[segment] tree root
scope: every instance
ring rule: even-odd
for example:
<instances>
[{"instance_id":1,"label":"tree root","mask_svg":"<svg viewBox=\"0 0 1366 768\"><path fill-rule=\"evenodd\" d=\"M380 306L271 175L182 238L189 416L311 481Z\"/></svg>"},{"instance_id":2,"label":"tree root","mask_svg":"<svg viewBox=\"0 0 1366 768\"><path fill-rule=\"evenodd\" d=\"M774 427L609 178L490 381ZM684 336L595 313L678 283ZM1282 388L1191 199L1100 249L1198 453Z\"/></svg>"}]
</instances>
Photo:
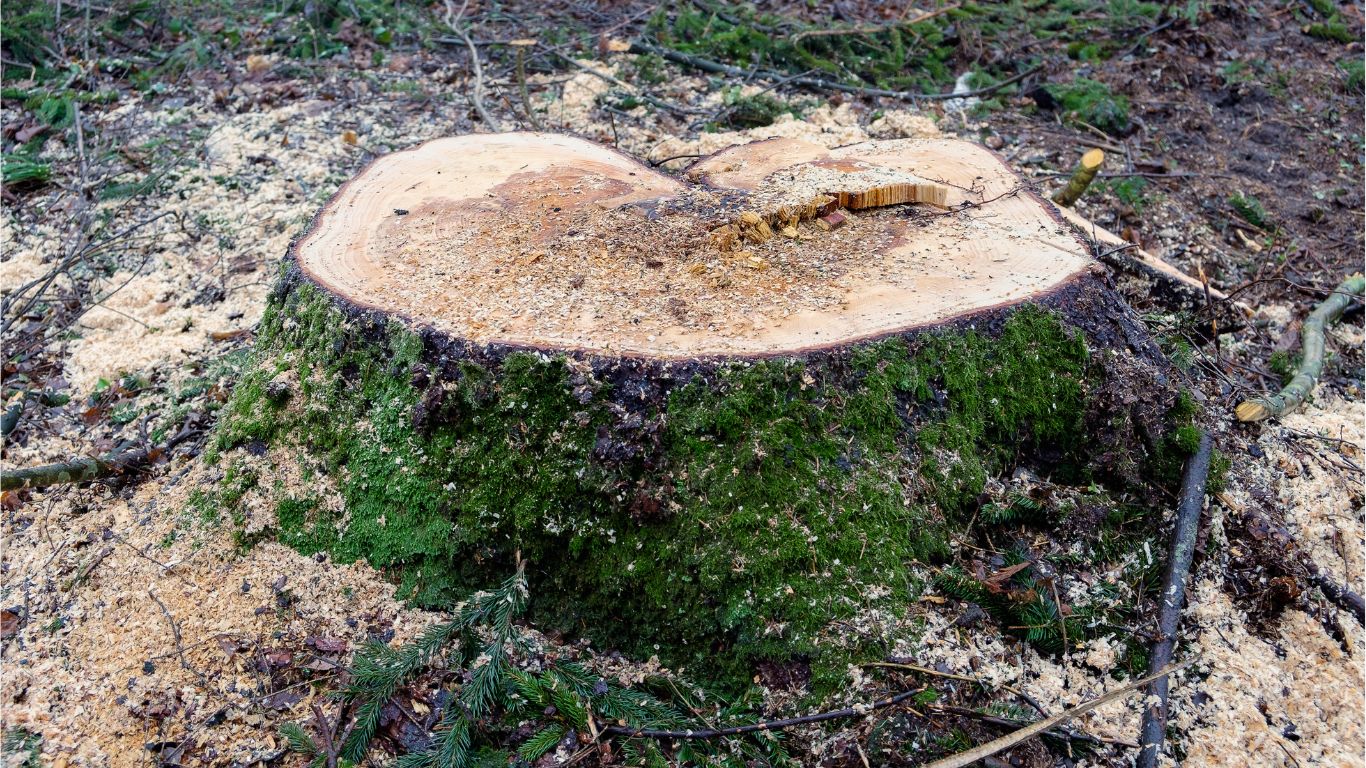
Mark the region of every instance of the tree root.
<instances>
[{"instance_id":1,"label":"tree root","mask_svg":"<svg viewBox=\"0 0 1366 768\"><path fill-rule=\"evenodd\" d=\"M1293 378L1279 393L1252 398L1241 403L1235 409L1235 416L1242 422L1253 422L1272 417L1278 418L1297 409L1311 394L1322 372L1325 328L1338 320L1353 299L1360 298L1366 288L1366 281L1360 273L1345 279L1306 319L1301 327L1302 360Z\"/></svg>"},{"instance_id":2,"label":"tree root","mask_svg":"<svg viewBox=\"0 0 1366 768\"><path fill-rule=\"evenodd\" d=\"M1193 559L1212 451L1212 439L1207 432L1202 432L1196 452L1187 463L1183 478L1172 545L1162 586L1158 633L1150 655L1149 669L1155 676L1150 690L1159 700L1145 707L1141 735L1141 749L1136 762L1137 768L1155 768L1162 745L1168 716L1168 681L1166 675L1156 675L1157 671L1170 664L1185 596L1186 578Z\"/></svg>"}]
</instances>

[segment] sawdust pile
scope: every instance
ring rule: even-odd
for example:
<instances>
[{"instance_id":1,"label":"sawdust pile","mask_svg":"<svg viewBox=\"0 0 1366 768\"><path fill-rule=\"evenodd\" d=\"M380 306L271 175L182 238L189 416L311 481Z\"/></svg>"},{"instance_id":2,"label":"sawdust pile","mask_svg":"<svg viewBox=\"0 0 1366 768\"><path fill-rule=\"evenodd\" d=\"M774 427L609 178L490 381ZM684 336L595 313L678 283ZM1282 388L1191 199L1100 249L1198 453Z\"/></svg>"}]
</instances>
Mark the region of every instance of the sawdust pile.
<instances>
[{"instance_id":1,"label":"sawdust pile","mask_svg":"<svg viewBox=\"0 0 1366 768\"><path fill-rule=\"evenodd\" d=\"M195 464L167 479L143 484L132 499L103 498L97 493L62 494L29 506L14 520L4 558L7 599L22 604L22 626L5 644L5 674L0 682L5 728L22 727L42 735L45 765L141 766L154 755L145 745L169 742L163 759L191 749L214 764L247 764L281 754L278 724L309 717L312 685L281 686L280 676L290 664L307 668L313 680L329 677L358 645L373 637L403 642L432 620L431 615L405 608L393 599L393 587L365 565L338 566L301 555L278 544L265 543L241 552L225 527L205 526L183 518L190 493L216 471Z\"/></svg>"}]
</instances>

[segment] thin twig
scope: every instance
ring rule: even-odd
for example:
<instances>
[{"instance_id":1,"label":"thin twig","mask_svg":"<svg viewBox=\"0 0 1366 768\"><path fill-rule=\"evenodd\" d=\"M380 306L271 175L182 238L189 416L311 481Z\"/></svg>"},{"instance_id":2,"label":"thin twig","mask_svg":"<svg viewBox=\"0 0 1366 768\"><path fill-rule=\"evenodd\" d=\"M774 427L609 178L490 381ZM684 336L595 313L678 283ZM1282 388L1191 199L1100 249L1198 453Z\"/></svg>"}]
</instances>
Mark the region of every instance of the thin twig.
<instances>
[{"instance_id":1,"label":"thin twig","mask_svg":"<svg viewBox=\"0 0 1366 768\"><path fill-rule=\"evenodd\" d=\"M190 672L200 679L201 683L207 684L206 676L191 666L186 657L180 627L164 603L159 599L155 593L149 590L148 595L160 609L172 630L176 653L179 659L182 668Z\"/></svg>"},{"instance_id":2,"label":"thin twig","mask_svg":"<svg viewBox=\"0 0 1366 768\"><path fill-rule=\"evenodd\" d=\"M927 707L928 711L971 718L987 724L1016 729L1029 725L1030 721L1024 721L987 714L973 709L948 705L933 704ZM1136 743L1124 740L1098 736L1068 728L1059 726L1041 733L1044 735L1069 742L1089 743L1095 745L1104 744L1136 749L1140 746ZM1042 717L1050 717L1046 713L1040 712Z\"/></svg>"},{"instance_id":3,"label":"thin twig","mask_svg":"<svg viewBox=\"0 0 1366 768\"><path fill-rule=\"evenodd\" d=\"M471 97L474 106L482 121L490 131L496 133L501 132L501 124L490 114L485 105L483 99L484 75L478 50L468 33L459 23L463 17L470 1L464 0L458 11L454 9L451 0L445 0L444 24L461 39L469 50L474 79Z\"/></svg>"},{"instance_id":4,"label":"thin twig","mask_svg":"<svg viewBox=\"0 0 1366 768\"><path fill-rule=\"evenodd\" d=\"M1049 730L1061 723L1079 716L1107 703L1129 696L1134 690L1191 664L1195 658L1183 663L1169 666L1157 674L1129 682L1123 686L1061 713L1034 723L1010 734L986 743L975 748L928 764L925 768L962 768L1011 748L1026 740Z\"/></svg>"}]
</instances>

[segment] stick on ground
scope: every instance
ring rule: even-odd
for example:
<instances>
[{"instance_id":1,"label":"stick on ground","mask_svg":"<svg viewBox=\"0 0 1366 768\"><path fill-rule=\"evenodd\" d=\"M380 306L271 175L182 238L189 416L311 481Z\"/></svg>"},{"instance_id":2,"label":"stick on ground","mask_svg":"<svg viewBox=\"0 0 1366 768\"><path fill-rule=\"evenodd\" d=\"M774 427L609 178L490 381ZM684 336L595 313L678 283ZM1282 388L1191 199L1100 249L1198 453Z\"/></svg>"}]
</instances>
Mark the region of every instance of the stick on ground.
<instances>
[{"instance_id":1,"label":"stick on ground","mask_svg":"<svg viewBox=\"0 0 1366 768\"><path fill-rule=\"evenodd\" d=\"M708 739L782 729L799 725L860 716L872 711L897 705L912 698L927 689L919 688L900 693L888 699L876 702L870 705L857 706L826 712L774 721L769 721L722 729L682 730L637 729L621 726L612 726L602 730L603 735L614 735L638 738L693 740Z\"/></svg>"},{"instance_id":2,"label":"stick on ground","mask_svg":"<svg viewBox=\"0 0 1366 768\"><path fill-rule=\"evenodd\" d=\"M1184 473L1171 549L1162 586L1158 635L1151 651L1149 669L1155 672L1170 663L1185 597L1186 578L1193 559L1201 512L1204 506L1205 490L1212 450L1212 439L1207 432L1202 432L1196 452L1187 463ZM1141 751L1136 762L1137 768L1155 768L1161 747L1168 717L1168 681L1166 675L1154 675L1151 691L1158 699L1144 708L1141 740Z\"/></svg>"},{"instance_id":3,"label":"stick on ground","mask_svg":"<svg viewBox=\"0 0 1366 768\"><path fill-rule=\"evenodd\" d=\"M86 482L135 471L165 455L178 444L199 431L187 427L168 440L165 445L120 452L103 457L80 457L69 461L31 467L5 472L0 479L0 490L7 491L23 488L40 488L55 485Z\"/></svg>"},{"instance_id":4,"label":"stick on ground","mask_svg":"<svg viewBox=\"0 0 1366 768\"><path fill-rule=\"evenodd\" d=\"M1235 416L1242 422L1253 422L1272 417L1278 418L1295 410L1309 397L1322 373L1325 329L1340 318L1351 301L1361 297L1366 284L1362 274L1356 274L1342 281L1329 297L1319 304L1304 322L1301 330L1302 360L1293 378L1279 393L1252 398L1241 403L1235 409Z\"/></svg>"},{"instance_id":5,"label":"stick on ground","mask_svg":"<svg viewBox=\"0 0 1366 768\"><path fill-rule=\"evenodd\" d=\"M1346 586L1337 582L1323 573L1320 567L1311 560L1306 560L1306 567L1310 574L1310 581L1321 590L1327 598L1340 608L1351 612L1361 624L1366 625L1366 602L1363 597Z\"/></svg>"},{"instance_id":6,"label":"stick on ground","mask_svg":"<svg viewBox=\"0 0 1366 768\"><path fill-rule=\"evenodd\" d=\"M1017 731L964 752L927 764L926 768L962 768L1011 748L1064 722L1086 713L1102 705L1131 695L1133 691L1194 663L1195 658L1182 663L1169 666L1150 676L1133 681L1123 686L1056 715L1039 721Z\"/></svg>"}]
</instances>

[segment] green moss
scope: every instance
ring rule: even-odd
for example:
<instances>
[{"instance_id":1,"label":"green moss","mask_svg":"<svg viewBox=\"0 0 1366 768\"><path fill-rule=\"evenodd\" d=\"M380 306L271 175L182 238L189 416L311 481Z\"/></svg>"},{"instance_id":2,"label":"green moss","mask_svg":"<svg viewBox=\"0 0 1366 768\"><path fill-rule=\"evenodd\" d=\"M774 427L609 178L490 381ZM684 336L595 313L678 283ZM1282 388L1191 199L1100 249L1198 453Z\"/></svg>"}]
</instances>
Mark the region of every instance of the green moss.
<instances>
[{"instance_id":1,"label":"green moss","mask_svg":"<svg viewBox=\"0 0 1366 768\"><path fill-rule=\"evenodd\" d=\"M1310 36L1325 40L1347 44L1356 42L1359 36L1345 23L1336 17L1326 22L1309 24L1306 30Z\"/></svg>"},{"instance_id":2,"label":"green moss","mask_svg":"<svg viewBox=\"0 0 1366 768\"><path fill-rule=\"evenodd\" d=\"M725 109L721 112L719 120L709 126L713 129L745 129L772 125L781 115L789 114L795 117L801 117L801 108L766 93L762 93L745 96L741 94L740 89L736 87L727 90L724 95Z\"/></svg>"},{"instance_id":3,"label":"green moss","mask_svg":"<svg viewBox=\"0 0 1366 768\"><path fill-rule=\"evenodd\" d=\"M1275 230L1275 224L1261 202L1256 198L1238 191L1227 200L1236 213L1247 222L1257 227L1268 230Z\"/></svg>"},{"instance_id":4,"label":"green moss","mask_svg":"<svg viewBox=\"0 0 1366 768\"><path fill-rule=\"evenodd\" d=\"M913 564L947 555L950 532L968 520L987 477L1007 470L1022 456L1048 456L1059 473L1084 472L1088 441L1082 422L1090 360L1083 336L1043 309L1023 308L992 335L968 330L866 344L844 358L815 365L792 359L733 365L676 385L662 400L632 415L610 385L561 358L518 352L486 365L465 360L443 389L422 367L423 340L400 325L353 328L322 294L305 283L274 302L259 326L256 366L240 382L218 428L216 452L255 442L298 447L330 474L346 503L344 517L283 488L277 514L280 540L305 552L327 552L340 561L366 560L398 581L401 595L423 606L445 606L521 554L537 594L534 621L640 656L654 655L713 679L742 680L757 659L807 659L818 685L833 685L848 663L882 651L873 646L830 648L820 633L867 607L898 613L919 593L923 573Z\"/></svg>"},{"instance_id":5,"label":"green moss","mask_svg":"<svg viewBox=\"0 0 1366 768\"><path fill-rule=\"evenodd\" d=\"M1076 119L1108 133L1121 134L1129 130L1128 101L1124 96L1113 93L1106 83L1086 78L1078 78L1071 83L1049 86L1049 91L1065 111Z\"/></svg>"}]
</instances>

